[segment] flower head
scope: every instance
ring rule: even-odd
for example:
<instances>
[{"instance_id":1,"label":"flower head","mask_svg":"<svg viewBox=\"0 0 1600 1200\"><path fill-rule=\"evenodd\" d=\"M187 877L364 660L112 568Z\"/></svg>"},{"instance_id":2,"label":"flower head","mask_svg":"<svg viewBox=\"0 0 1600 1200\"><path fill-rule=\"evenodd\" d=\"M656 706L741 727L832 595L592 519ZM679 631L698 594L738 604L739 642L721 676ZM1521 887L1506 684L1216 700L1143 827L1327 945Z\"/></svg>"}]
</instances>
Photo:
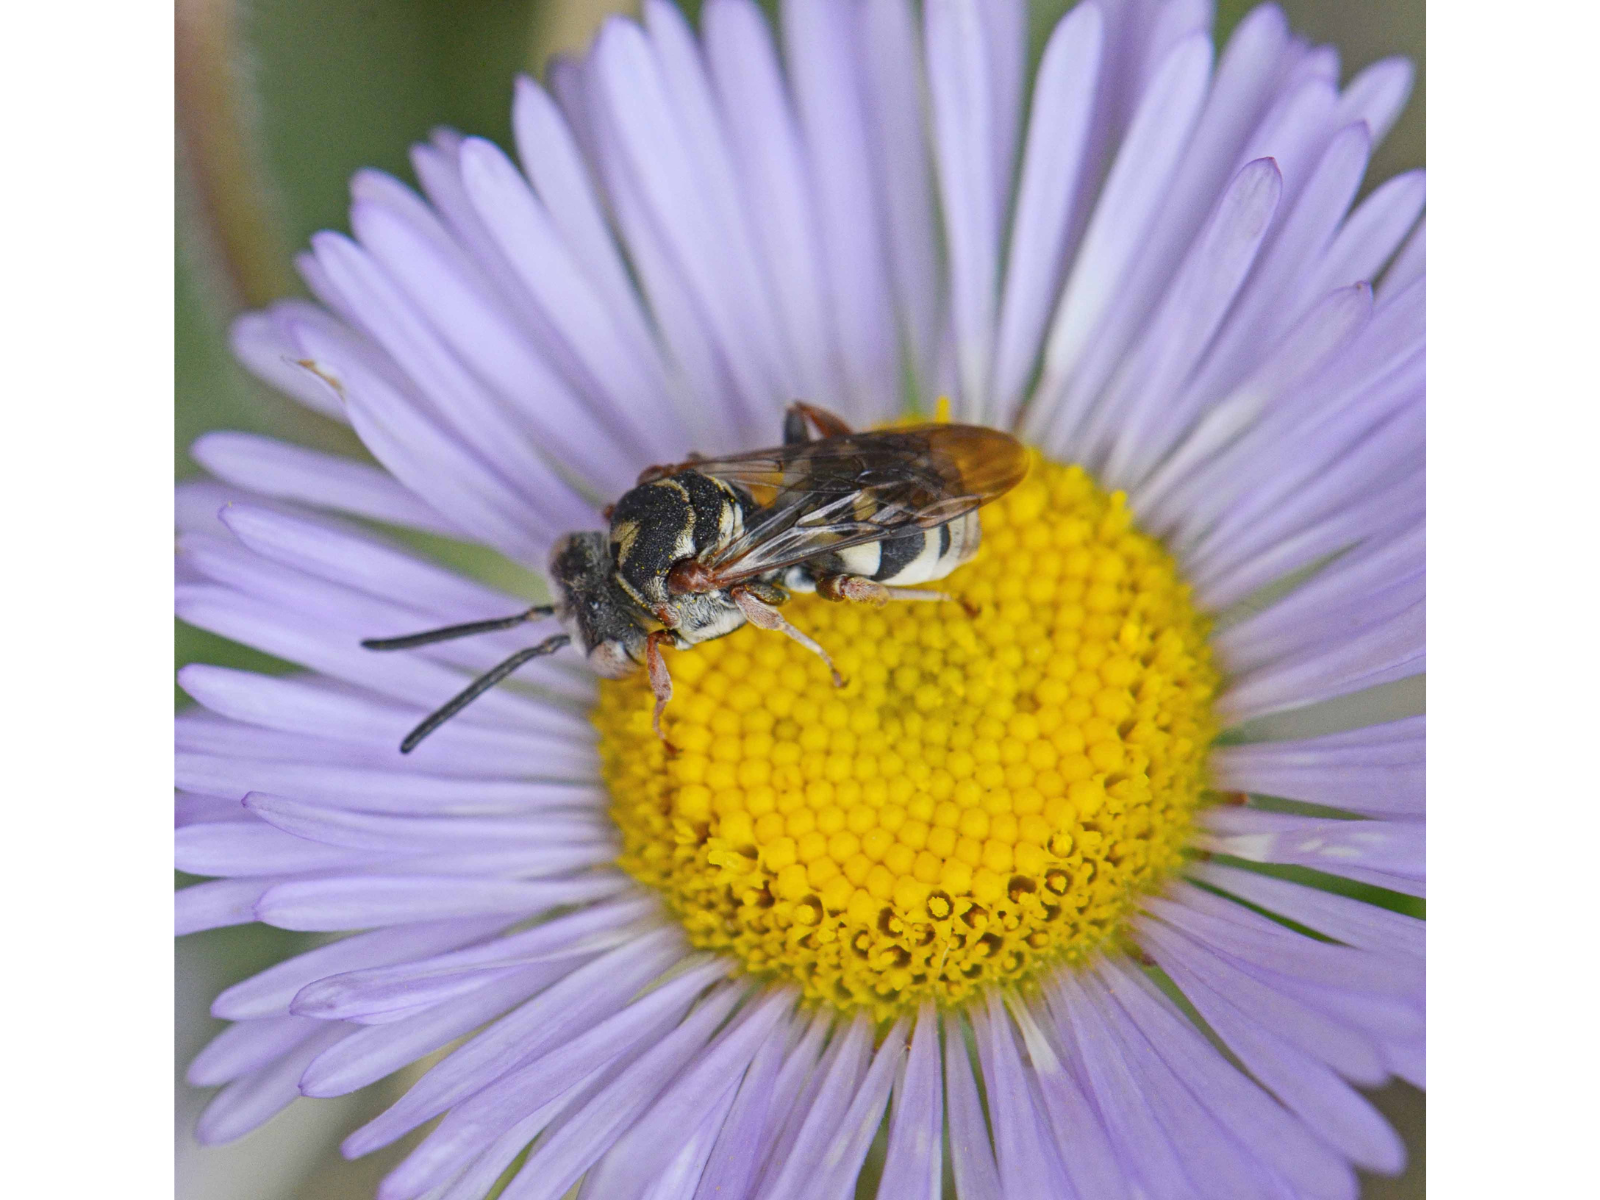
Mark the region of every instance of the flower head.
<instances>
[{"instance_id":1,"label":"flower head","mask_svg":"<svg viewBox=\"0 0 1600 1200\"><path fill-rule=\"evenodd\" d=\"M1250 740L1243 723L1417 674L1422 668L1422 178L1392 179L1355 204L1369 153L1406 99L1408 68L1381 62L1339 89L1335 56L1293 38L1275 7L1252 12L1215 57L1204 5L1089 0L1061 20L1024 95L1024 5L964 0L788 3L781 48L750 0L708 0L699 36L662 0L515 96L518 165L492 144L443 131L413 156L426 199L374 172L353 181L352 238L322 233L299 265L319 304L287 301L234 327L240 358L309 406L351 424L379 466L239 434L209 434L194 452L217 480L181 488L180 615L304 668L287 678L191 665L180 680L202 708L179 717L178 866L215 879L178 893L180 932L259 920L290 930L350 932L227 990L213 1011L235 1022L193 1062L192 1082L224 1085L200 1121L204 1139L237 1138L298 1097L347 1094L459 1041L343 1148L362 1155L441 1118L381 1186L382 1198L513 1196L779 1197L851 1196L865 1168L884 1197L937 1197L947 1168L960 1196L1354 1196L1355 1168L1398 1170L1401 1144L1353 1086L1422 1077L1422 923L1370 898L1422 894L1421 717L1293 740ZM538 573L564 533L593 529L646 465L771 445L795 396L868 428L944 396L957 420L1010 428L1035 449L1029 480L980 513L985 547L939 585L957 602L866 606L800 597L782 611L832 653L845 685L799 643L753 626L668 657L677 686L660 743L644 678L599 681L560 653L529 662L402 757L396 743L425 713L531 639L517 627L380 654L360 642L526 610L529 602L405 549L374 524L477 544Z\"/></svg>"}]
</instances>

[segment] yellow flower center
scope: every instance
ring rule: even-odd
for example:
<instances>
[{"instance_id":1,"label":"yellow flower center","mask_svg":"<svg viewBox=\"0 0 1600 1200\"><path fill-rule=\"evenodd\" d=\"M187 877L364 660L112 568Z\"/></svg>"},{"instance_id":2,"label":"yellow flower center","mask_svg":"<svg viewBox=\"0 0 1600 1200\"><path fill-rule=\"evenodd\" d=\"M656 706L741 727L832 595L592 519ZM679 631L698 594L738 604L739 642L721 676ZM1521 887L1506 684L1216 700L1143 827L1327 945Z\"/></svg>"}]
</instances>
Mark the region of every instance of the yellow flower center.
<instances>
[{"instance_id":1,"label":"yellow flower center","mask_svg":"<svg viewBox=\"0 0 1600 1200\"><path fill-rule=\"evenodd\" d=\"M784 636L750 628L668 658L676 689L663 723L679 754L669 757L651 731L651 693L642 677L603 682L594 718L626 871L661 894L696 946L736 956L752 973L797 984L809 998L886 1017L928 1000L954 1004L986 984L1021 983L1047 964L1083 959L1115 936L1141 894L1159 885L1179 863L1204 786L1204 754L1216 731L1210 707L1218 683L1201 618L1168 553L1133 526L1123 495L1102 492L1081 468L1037 460L1025 483L981 512L985 542L976 559L937 585L966 603L892 603L880 609L798 595L784 613L828 649L849 683L836 689L822 661Z\"/></svg>"}]
</instances>

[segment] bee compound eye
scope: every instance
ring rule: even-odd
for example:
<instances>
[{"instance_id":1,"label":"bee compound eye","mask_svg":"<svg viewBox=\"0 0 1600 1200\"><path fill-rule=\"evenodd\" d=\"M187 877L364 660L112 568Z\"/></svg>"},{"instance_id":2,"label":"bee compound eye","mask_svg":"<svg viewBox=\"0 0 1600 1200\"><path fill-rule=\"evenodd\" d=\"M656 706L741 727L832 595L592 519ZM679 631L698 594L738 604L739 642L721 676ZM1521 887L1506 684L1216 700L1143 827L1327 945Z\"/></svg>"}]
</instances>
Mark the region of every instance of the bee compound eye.
<instances>
[{"instance_id":1,"label":"bee compound eye","mask_svg":"<svg viewBox=\"0 0 1600 1200\"><path fill-rule=\"evenodd\" d=\"M670 593L678 595L707 592L715 589L714 577L710 569L697 559L687 558L678 561L670 569L667 576L667 588Z\"/></svg>"}]
</instances>

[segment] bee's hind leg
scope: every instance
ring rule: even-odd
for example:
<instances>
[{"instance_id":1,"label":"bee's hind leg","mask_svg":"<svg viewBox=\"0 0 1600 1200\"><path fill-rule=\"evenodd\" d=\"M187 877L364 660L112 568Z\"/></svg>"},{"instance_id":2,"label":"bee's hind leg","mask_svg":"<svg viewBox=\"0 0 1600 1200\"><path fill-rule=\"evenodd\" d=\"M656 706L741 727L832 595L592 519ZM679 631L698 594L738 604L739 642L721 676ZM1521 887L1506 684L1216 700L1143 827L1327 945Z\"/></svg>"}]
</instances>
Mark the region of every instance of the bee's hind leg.
<instances>
[{"instance_id":1,"label":"bee's hind leg","mask_svg":"<svg viewBox=\"0 0 1600 1200\"><path fill-rule=\"evenodd\" d=\"M881 607L891 600L904 601L953 601L957 598L945 592L905 587L892 587L858 576L840 574L819 577L816 582L816 592L821 598L832 601L852 601Z\"/></svg>"},{"instance_id":2,"label":"bee's hind leg","mask_svg":"<svg viewBox=\"0 0 1600 1200\"><path fill-rule=\"evenodd\" d=\"M831 657L821 645L787 621L774 605L764 601L747 588L742 586L731 589L730 595L750 623L761 629L780 631L820 657L827 665L832 675L835 686L842 687L846 681L834 664Z\"/></svg>"},{"instance_id":3,"label":"bee's hind leg","mask_svg":"<svg viewBox=\"0 0 1600 1200\"><path fill-rule=\"evenodd\" d=\"M785 411L783 430L783 439L786 446L806 443L811 440L809 426L815 428L819 436L825 438L849 434L853 431L842 419L827 410L796 400Z\"/></svg>"}]
</instances>

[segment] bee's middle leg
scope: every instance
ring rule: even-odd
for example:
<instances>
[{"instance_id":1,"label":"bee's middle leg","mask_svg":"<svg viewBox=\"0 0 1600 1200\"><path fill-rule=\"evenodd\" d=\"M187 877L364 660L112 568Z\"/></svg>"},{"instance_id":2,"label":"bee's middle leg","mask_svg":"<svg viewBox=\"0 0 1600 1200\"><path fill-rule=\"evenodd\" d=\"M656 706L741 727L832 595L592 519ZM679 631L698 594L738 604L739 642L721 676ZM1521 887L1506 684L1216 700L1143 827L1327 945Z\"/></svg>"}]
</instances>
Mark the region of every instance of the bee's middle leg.
<instances>
[{"instance_id":1,"label":"bee's middle leg","mask_svg":"<svg viewBox=\"0 0 1600 1200\"><path fill-rule=\"evenodd\" d=\"M907 601L948 601L956 599L948 593L908 587L892 587L858 576L840 574L820 576L816 581L816 592L822 599L833 601L852 601L881 607L890 600Z\"/></svg>"},{"instance_id":2,"label":"bee's middle leg","mask_svg":"<svg viewBox=\"0 0 1600 1200\"><path fill-rule=\"evenodd\" d=\"M831 657L821 645L787 621L776 607L760 598L749 588L742 586L731 589L730 596L750 623L761 629L780 631L820 657L827 665L832 675L835 686L842 687L846 681L833 662Z\"/></svg>"}]
</instances>

